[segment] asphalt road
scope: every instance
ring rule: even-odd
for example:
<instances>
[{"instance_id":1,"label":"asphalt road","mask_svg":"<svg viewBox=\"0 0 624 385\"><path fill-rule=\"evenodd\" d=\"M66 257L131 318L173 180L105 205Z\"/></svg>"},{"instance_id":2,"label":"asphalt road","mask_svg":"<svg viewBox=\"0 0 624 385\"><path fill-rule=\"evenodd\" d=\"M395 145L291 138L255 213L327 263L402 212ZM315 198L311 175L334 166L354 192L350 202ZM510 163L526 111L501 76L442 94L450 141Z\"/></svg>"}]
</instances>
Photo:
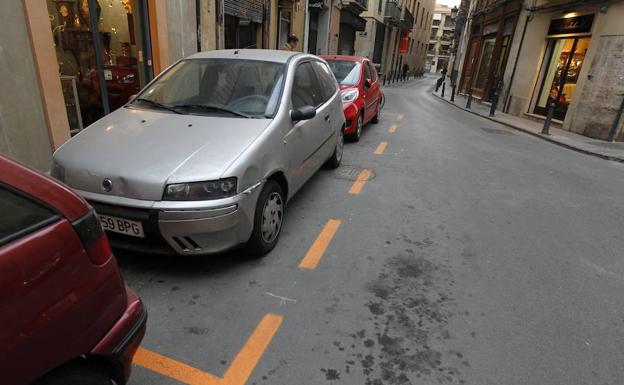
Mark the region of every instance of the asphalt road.
<instances>
[{"instance_id":1,"label":"asphalt road","mask_svg":"<svg viewBox=\"0 0 624 385\"><path fill-rule=\"evenodd\" d=\"M336 171L321 170L290 203L278 248L261 260L251 260L238 253L199 258L118 255L128 284L142 296L149 310L148 331L130 385L201 384L241 385L246 384L296 385L319 384L385 385L413 384L550 384L622 384L624 372L624 165L573 152L466 113L430 95L433 77L385 88L387 103L380 124L367 126L360 142L346 145L343 166ZM362 168L373 172L358 194L348 193ZM314 253L306 258L320 258L314 270L298 267L311 247ZM325 230L326 249L315 241L330 219L336 233ZM382 140L388 143L382 154L374 154Z\"/></svg>"}]
</instances>

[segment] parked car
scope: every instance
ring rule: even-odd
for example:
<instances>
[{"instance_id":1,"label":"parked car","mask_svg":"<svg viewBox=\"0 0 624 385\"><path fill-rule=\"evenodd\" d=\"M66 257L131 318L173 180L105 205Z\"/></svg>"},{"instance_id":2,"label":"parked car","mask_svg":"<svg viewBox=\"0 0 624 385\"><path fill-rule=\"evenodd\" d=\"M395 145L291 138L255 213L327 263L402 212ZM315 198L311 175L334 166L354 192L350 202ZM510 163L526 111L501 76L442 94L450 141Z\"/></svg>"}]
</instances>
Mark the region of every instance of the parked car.
<instances>
[{"instance_id":1,"label":"parked car","mask_svg":"<svg viewBox=\"0 0 624 385\"><path fill-rule=\"evenodd\" d=\"M126 287L110 248L107 238L93 209L80 197L64 186L42 174L0 155L0 261L0 367L5 385L41 384L52 385L99 385L124 384L129 376L132 358L144 335L146 322L146 312L140 298Z\"/></svg>"},{"instance_id":2,"label":"parked car","mask_svg":"<svg viewBox=\"0 0 624 385\"><path fill-rule=\"evenodd\" d=\"M362 57L348 56L322 56L328 63L340 86L343 108L346 119L346 125L345 134L349 136L353 141L359 141L361 137L364 126L370 122L376 124L379 120L380 107L383 97L380 87L380 82L376 69L368 59Z\"/></svg>"},{"instance_id":3,"label":"parked car","mask_svg":"<svg viewBox=\"0 0 624 385\"><path fill-rule=\"evenodd\" d=\"M279 238L286 203L324 163L335 168L341 163L343 149L344 117L337 83L327 63L316 56L285 51L253 49L201 52L176 63L150 83L133 101L90 126L63 145L54 154L53 175L72 187L95 207L114 246L153 252L171 251L180 254L205 254L221 252L245 243L253 254L262 255L272 250Z\"/></svg>"}]
</instances>

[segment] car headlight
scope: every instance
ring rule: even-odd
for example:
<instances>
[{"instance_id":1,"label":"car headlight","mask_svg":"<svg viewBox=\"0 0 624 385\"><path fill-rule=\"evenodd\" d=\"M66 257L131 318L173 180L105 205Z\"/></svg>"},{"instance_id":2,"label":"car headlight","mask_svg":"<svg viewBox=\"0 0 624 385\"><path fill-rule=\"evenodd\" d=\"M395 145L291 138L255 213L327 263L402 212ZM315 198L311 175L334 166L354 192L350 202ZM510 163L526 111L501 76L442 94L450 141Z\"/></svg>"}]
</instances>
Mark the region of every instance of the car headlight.
<instances>
[{"instance_id":1,"label":"car headlight","mask_svg":"<svg viewBox=\"0 0 624 385\"><path fill-rule=\"evenodd\" d=\"M229 197L235 195L237 191L237 178L227 178L222 180L213 181L186 183L170 184L166 186L163 200L174 201L214 200Z\"/></svg>"},{"instance_id":2,"label":"car headlight","mask_svg":"<svg viewBox=\"0 0 624 385\"><path fill-rule=\"evenodd\" d=\"M358 98L359 94L359 92L357 88L349 88L351 89L346 89L341 91L341 95L343 103L344 102L350 102Z\"/></svg>"}]
</instances>

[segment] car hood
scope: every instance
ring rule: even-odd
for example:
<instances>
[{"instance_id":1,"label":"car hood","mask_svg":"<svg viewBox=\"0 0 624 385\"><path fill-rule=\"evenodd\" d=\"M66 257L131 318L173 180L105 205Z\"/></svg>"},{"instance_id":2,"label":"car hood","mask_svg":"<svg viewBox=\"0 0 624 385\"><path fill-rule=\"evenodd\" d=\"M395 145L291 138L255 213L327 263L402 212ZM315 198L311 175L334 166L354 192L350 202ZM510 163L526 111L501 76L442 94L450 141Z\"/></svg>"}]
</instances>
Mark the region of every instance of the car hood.
<instances>
[{"instance_id":1,"label":"car hood","mask_svg":"<svg viewBox=\"0 0 624 385\"><path fill-rule=\"evenodd\" d=\"M189 115L185 115L142 109L120 108L92 125L61 146L54 154L54 167L61 170L64 183L78 190L144 200L161 200L166 183L173 183L219 179L236 158L250 145L269 124L271 120ZM103 184L104 179L110 179L113 188L106 192Z\"/></svg>"}]
</instances>

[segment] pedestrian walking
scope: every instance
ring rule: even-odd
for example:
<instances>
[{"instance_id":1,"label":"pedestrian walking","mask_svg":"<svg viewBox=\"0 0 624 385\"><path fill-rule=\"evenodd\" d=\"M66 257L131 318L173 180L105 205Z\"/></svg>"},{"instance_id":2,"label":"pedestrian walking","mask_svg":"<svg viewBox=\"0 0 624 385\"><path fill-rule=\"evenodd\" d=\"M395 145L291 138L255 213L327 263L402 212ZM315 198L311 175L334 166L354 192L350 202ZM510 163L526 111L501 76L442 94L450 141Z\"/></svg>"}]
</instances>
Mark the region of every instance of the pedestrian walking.
<instances>
[{"instance_id":1,"label":"pedestrian walking","mask_svg":"<svg viewBox=\"0 0 624 385\"><path fill-rule=\"evenodd\" d=\"M289 35L287 38L286 44L282 47L282 50L293 51L296 49L299 39L294 35Z\"/></svg>"},{"instance_id":2,"label":"pedestrian walking","mask_svg":"<svg viewBox=\"0 0 624 385\"><path fill-rule=\"evenodd\" d=\"M404 81L407 77L407 73L408 74L410 68L408 64L406 63L404 63L402 67L402 76Z\"/></svg>"}]
</instances>

